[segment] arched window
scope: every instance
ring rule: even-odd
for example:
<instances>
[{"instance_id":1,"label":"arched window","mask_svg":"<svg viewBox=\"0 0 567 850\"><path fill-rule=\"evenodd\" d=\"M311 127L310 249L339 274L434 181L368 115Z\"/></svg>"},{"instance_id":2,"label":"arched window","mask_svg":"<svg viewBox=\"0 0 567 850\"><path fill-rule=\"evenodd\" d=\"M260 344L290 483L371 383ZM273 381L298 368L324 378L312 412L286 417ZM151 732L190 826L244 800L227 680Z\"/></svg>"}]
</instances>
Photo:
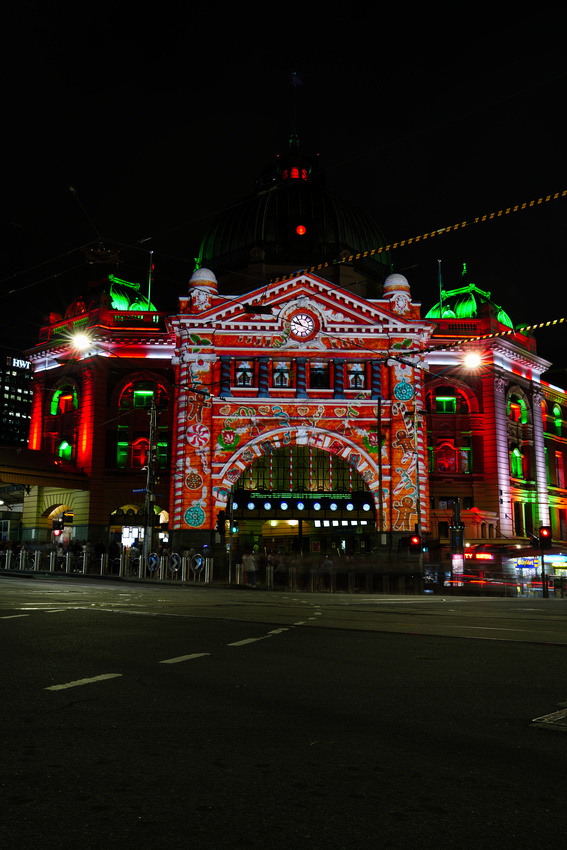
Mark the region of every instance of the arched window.
<instances>
[{"instance_id":1,"label":"arched window","mask_svg":"<svg viewBox=\"0 0 567 850\"><path fill-rule=\"evenodd\" d=\"M427 412L442 414L465 414L469 413L469 405L465 396L456 388L450 385L438 386L427 394L426 401L426 406Z\"/></svg>"},{"instance_id":2,"label":"arched window","mask_svg":"<svg viewBox=\"0 0 567 850\"><path fill-rule=\"evenodd\" d=\"M168 393L164 385L158 379L154 379L150 376L131 381L122 390L118 399L119 413L117 425L116 446L116 466L120 469L140 470L147 465L149 446L150 409L154 401L157 409L157 425L154 444L157 469L166 469L168 464Z\"/></svg>"},{"instance_id":3,"label":"arched window","mask_svg":"<svg viewBox=\"0 0 567 850\"><path fill-rule=\"evenodd\" d=\"M155 400L156 406L167 405L168 397L164 387L159 382L145 379L132 382L125 387L120 396L119 405L121 408L142 409L151 407L152 400Z\"/></svg>"},{"instance_id":4,"label":"arched window","mask_svg":"<svg viewBox=\"0 0 567 850\"><path fill-rule=\"evenodd\" d=\"M73 459L73 447L71 442L67 439L63 439L59 445L57 452L58 456L63 459L69 461Z\"/></svg>"},{"instance_id":5,"label":"arched window","mask_svg":"<svg viewBox=\"0 0 567 850\"><path fill-rule=\"evenodd\" d=\"M55 389L51 400L50 413L53 416L63 413L69 412L78 408L78 397L76 385L71 382L65 382Z\"/></svg>"},{"instance_id":6,"label":"arched window","mask_svg":"<svg viewBox=\"0 0 567 850\"><path fill-rule=\"evenodd\" d=\"M508 397L508 403L507 407L508 417L513 421L520 424L527 424L527 406L525 401L520 395L513 394Z\"/></svg>"},{"instance_id":7,"label":"arched window","mask_svg":"<svg viewBox=\"0 0 567 850\"><path fill-rule=\"evenodd\" d=\"M562 412L560 406L556 404L553 408L553 412L555 431L557 436L561 436L562 420Z\"/></svg>"},{"instance_id":8,"label":"arched window","mask_svg":"<svg viewBox=\"0 0 567 850\"><path fill-rule=\"evenodd\" d=\"M517 446L512 446L510 453L510 469L512 477L519 478L524 478L523 461L523 454Z\"/></svg>"}]
</instances>

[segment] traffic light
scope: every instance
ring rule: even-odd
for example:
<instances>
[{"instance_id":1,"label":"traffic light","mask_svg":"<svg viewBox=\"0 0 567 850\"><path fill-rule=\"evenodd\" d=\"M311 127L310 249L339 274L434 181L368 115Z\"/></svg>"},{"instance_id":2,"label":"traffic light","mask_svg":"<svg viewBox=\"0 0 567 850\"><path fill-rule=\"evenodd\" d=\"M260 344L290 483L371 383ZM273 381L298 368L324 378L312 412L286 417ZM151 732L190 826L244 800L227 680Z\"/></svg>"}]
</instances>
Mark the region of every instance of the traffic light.
<instances>
[{"instance_id":1,"label":"traffic light","mask_svg":"<svg viewBox=\"0 0 567 850\"><path fill-rule=\"evenodd\" d=\"M410 537L409 543L409 547L410 551L418 553L422 551L422 545L421 536L415 534Z\"/></svg>"},{"instance_id":2,"label":"traffic light","mask_svg":"<svg viewBox=\"0 0 567 850\"><path fill-rule=\"evenodd\" d=\"M233 520L231 528L231 532L236 535L239 531L239 525L238 521L234 520Z\"/></svg>"},{"instance_id":3,"label":"traffic light","mask_svg":"<svg viewBox=\"0 0 567 850\"><path fill-rule=\"evenodd\" d=\"M219 534L224 537L226 533L226 512L223 510L219 510L217 517L217 521L216 528Z\"/></svg>"},{"instance_id":4,"label":"traffic light","mask_svg":"<svg viewBox=\"0 0 567 850\"><path fill-rule=\"evenodd\" d=\"M550 549L552 545L552 531L550 526L541 526L539 530L539 537L540 549Z\"/></svg>"}]
</instances>

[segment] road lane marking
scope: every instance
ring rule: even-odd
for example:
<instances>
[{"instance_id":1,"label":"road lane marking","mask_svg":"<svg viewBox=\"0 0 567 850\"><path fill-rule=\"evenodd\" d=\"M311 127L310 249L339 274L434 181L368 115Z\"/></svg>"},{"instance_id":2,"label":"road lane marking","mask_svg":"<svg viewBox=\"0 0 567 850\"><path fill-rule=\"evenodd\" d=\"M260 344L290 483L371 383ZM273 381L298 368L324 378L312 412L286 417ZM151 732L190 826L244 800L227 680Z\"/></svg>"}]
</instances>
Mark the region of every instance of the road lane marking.
<instances>
[{"instance_id":1,"label":"road lane marking","mask_svg":"<svg viewBox=\"0 0 567 850\"><path fill-rule=\"evenodd\" d=\"M28 614L22 614L18 615L12 615L4 616L0 617L0 619L12 619L24 617L28 617L30 615Z\"/></svg>"},{"instance_id":2,"label":"road lane marking","mask_svg":"<svg viewBox=\"0 0 567 850\"><path fill-rule=\"evenodd\" d=\"M195 653L187 655L160 661L159 663L167 664L171 664L178 663L206 656L210 656L212 653Z\"/></svg>"},{"instance_id":3,"label":"road lane marking","mask_svg":"<svg viewBox=\"0 0 567 850\"><path fill-rule=\"evenodd\" d=\"M272 630L267 634L279 634L289 630L288 628L280 628Z\"/></svg>"},{"instance_id":4,"label":"road lane marking","mask_svg":"<svg viewBox=\"0 0 567 850\"><path fill-rule=\"evenodd\" d=\"M109 674L103 674L94 677L77 680L63 684L46 687L45 689L55 691L74 687L97 682L122 676L122 674L116 673L111 673Z\"/></svg>"},{"instance_id":5,"label":"road lane marking","mask_svg":"<svg viewBox=\"0 0 567 850\"><path fill-rule=\"evenodd\" d=\"M241 646L263 640L270 636L265 634L264 636L257 638L251 638L227 644L227 646Z\"/></svg>"}]
</instances>

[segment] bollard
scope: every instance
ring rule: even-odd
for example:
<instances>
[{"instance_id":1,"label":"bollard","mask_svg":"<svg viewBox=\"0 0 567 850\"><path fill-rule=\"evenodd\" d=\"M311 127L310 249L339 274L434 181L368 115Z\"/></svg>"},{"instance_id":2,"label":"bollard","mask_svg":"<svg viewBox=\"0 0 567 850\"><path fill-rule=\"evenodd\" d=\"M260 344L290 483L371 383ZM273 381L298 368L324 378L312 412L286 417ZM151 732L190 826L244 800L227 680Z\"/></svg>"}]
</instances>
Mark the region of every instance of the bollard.
<instances>
[{"instance_id":1,"label":"bollard","mask_svg":"<svg viewBox=\"0 0 567 850\"><path fill-rule=\"evenodd\" d=\"M236 584L239 585L243 583L243 573L242 566L239 562L235 567L236 577Z\"/></svg>"},{"instance_id":2,"label":"bollard","mask_svg":"<svg viewBox=\"0 0 567 850\"><path fill-rule=\"evenodd\" d=\"M146 571L146 560L145 555L141 554L139 558L138 575L139 579L144 579Z\"/></svg>"},{"instance_id":3,"label":"bollard","mask_svg":"<svg viewBox=\"0 0 567 850\"><path fill-rule=\"evenodd\" d=\"M356 588L355 576L355 572L351 571L348 574L348 592L351 593L355 592Z\"/></svg>"},{"instance_id":4,"label":"bollard","mask_svg":"<svg viewBox=\"0 0 567 850\"><path fill-rule=\"evenodd\" d=\"M49 559L50 564L49 569L51 573L55 572L56 561L57 557L57 552L53 550L50 554Z\"/></svg>"},{"instance_id":5,"label":"bollard","mask_svg":"<svg viewBox=\"0 0 567 850\"><path fill-rule=\"evenodd\" d=\"M289 581L289 589L294 592L297 588L297 567L291 566L288 571Z\"/></svg>"},{"instance_id":6,"label":"bollard","mask_svg":"<svg viewBox=\"0 0 567 850\"><path fill-rule=\"evenodd\" d=\"M100 574L101 576L107 574L108 574L108 555L104 553L101 555L101 559Z\"/></svg>"},{"instance_id":7,"label":"bollard","mask_svg":"<svg viewBox=\"0 0 567 850\"><path fill-rule=\"evenodd\" d=\"M11 565L12 561L12 556L13 554L11 550L7 550L6 553L6 558L5 567L8 571L9 570L13 567Z\"/></svg>"},{"instance_id":8,"label":"bollard","mask_svg":"<svg viewBox=\"0 0 567 850\"><path fill-rule=\"evenodd\" d=\"M34 557L34 567L35 571L39 571L41 566L41 554L39 550L36 550Z\"/></svg>"},{"instance_id":9,"label":"bollard","mask_svg":"<svg viewBox=\"0 0 567 850\"><path fill-rule=\"evenodd\" d=\"M317 589L317 584L318 578L317 569L311 567L310 572L310 591L314 593Z\"/></svg>"},{"instance_id":10,"label":"bollard","mask_svg":"<svg viewBox=\"0 0 567 850\"><path fill-rule=\"evenodd\" d=\"M120 555L119 568L119 577L124 577L125 573L126 563L126 557L123 551Z\"/></svg>"},{"instance_id":11,"label":"bollard","mask_svg":"<svg viewBox=\"0 0 567 850\"><path fill-rule=\"evenodd\" d=\"M85 550L85 552L83 552L83 559L82 557L83 562L83 566L82 571L83 575L87 575L88 563L88 554Z\"/></svg>"},{"instance_id":12,"label":"bollard","mask_svg":"<svg viewBox=\"0 0 567 850\"><path fill-rule=\"evenodd\" d=\"M212 582L213 574L213 557L205 558L205 583L209 583Z\"/></svg>"},{"instance_id":13,"label":"bollard","mask_svg":"<svg viewBox=\"0 0 567 850\"><path fill-rule=\"evenodd\" d=\"M273 565L267 565L266 570L266 590L273 590L274 584L274 569Z\"/></svg>"},{"instance_id":14,"label":"bollard","mask_svg":"<svg viewBox=\"0 0 567 850\"><path fill-rule=\"evenodd\" d=\"M68 551L65 556L66 568L66 573L69 574L71 573L71 552Z\"/></svg>"}]
</instances>

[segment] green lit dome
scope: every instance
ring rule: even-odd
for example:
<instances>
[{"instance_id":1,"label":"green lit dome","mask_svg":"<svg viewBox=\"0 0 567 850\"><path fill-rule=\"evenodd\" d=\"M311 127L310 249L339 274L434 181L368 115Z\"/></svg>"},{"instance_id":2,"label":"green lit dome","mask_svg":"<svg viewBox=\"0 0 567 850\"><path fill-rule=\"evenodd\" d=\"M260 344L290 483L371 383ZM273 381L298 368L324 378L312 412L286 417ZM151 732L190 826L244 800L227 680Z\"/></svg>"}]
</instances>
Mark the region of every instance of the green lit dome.
<instances>
[{"instance_id":1,"label":"green lit dome","mask_svg":"<svg viewBox=\"0 0 567 850\"><path fill-rule=\"evenodd\" d=\"M140 291L140 283L124 281L111 273L108 277L90 284L88 293L78 297L70 304L65 314L65 319L80 315L96 308L105 303L113 309L118 311L141 312L155 312L156 308Z\"/></svg>"},{"instance_id":2,"label":"green lit dome","mask_svg":"<svg viewBox=\"0 0 567 850\"><path fill-rule=\"evenodd\" d=\"M426 315L426 319L467 319L476 318L479 314L483 305L488 305L493 310L498 322L512 329L514 327L511 319L504 309L491 300L491 293L481 290L473 283L465 283L461 287L451 290L444 290L440 301L435 304ZM464 264L463 271L463 277L466 281L467 270Z\"/></svg>"}]
</instances>

